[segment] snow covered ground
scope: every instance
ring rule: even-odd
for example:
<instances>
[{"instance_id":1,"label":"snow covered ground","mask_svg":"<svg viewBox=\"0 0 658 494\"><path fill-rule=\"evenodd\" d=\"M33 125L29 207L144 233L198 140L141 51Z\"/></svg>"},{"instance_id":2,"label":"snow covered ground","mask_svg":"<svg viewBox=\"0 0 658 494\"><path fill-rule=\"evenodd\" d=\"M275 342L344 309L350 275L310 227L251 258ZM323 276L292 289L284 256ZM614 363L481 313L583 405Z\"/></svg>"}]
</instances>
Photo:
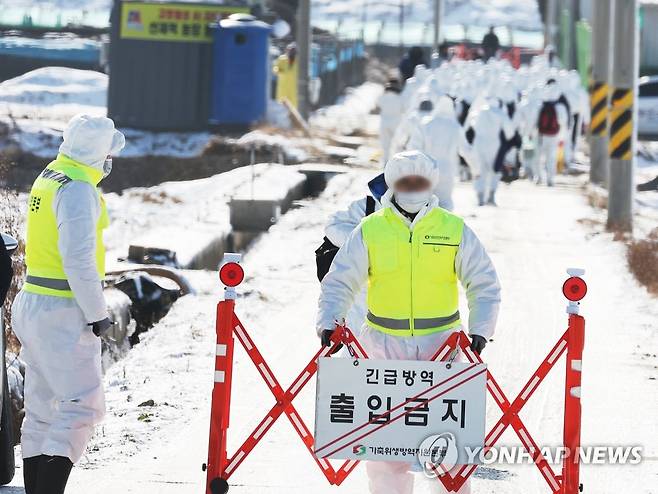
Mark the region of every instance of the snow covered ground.
<instances>
[{"instance_id":1,"label":"snow covered ground","mask_svg":"<svg viewBox=\"0 0 658 494\"><path fill-rule=\"evenodd\" d=\"M345 95L340 97L335 104L319 109L311 116L310 123L314 129L320 129L348 136L358 130L375 135L378 131L379 116L370 114L370 110L377 106L377 102L383 91L383 87L379 84L367 82L356 88L348 88Z\"/></svg>"},{"instance_id":2,"label":"snow covered ground","mask_svg":"<svg viewBox=\"0 0 658 494\"><path fill-rule=\"evenodd\" d=\"M626 270L624 246L591 224L592 211L572 178L562 178L552 191L519 181L499 192L499 208L475 208L472 186L459 184L456 190L456 208L481 237L495 261L503 287L503 305L496 335L485 351L485 359L508 395L513 397L566 326L565 301L560 292L566 267L585 267L590 290L581 307L588 324L583 373L583 445L643 445L646 460L638 466L596 465L583 467L582 479L586 492L656 494L658 428L654 419L658 396L655 384L658 305ZM127 357L110 369L106 376L109 415L95 436L83 461L73 472L68 493L107 493L197 493L203 491L204 475L199 468L206 458L209 409L214 355L214 307L222 292L214 272L187 272L198 293L182 299ZM285 215L249 252L243 262L248 279L240 288L237 313L283 384L288 384L319 345L314 332L315 307L319 287L315 278L313 250L322 239L322 226L331 211L364 194L365 183L374 171L358 170L334 178L322 196ZM289 424L282 419L231 479L231 492L248 493L339 492L327 484ZM232 450L246 436L274 401L244 353L236 350L232 423L229 431ZM541 445L560 445L563 365L558 365L521 414L524 420ZM548 492L535 467L496 465L475 476L473 493ZM295 403L310 426L313 422L313 382ZM339 491L363 494L367 485L363 468L359 467ZM11 487L0 489L0 493L21 493L21 469ZM500 414L490 399L487 413L489 426ZM519 444L513 433L504 434L502 444ZM429 483L418 477L419 493L428 492ZM152 399L156 405L138 406Z\"/></svg>"}]
</instances>

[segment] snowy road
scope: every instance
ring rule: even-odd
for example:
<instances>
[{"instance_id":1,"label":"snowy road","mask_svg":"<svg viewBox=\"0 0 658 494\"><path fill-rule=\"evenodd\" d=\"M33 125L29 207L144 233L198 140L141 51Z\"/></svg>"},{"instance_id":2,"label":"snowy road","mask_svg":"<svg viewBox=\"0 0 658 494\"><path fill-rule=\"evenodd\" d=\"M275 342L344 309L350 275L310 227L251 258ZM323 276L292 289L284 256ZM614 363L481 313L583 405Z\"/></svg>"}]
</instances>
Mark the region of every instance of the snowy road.
<instances>
[{"instance_id":1,"label":"snowy road","mask_svg":"<svg viewBox=\"0 0 658 494\"><path fill-rule=\"evenodd\" d=\"M575 184L564 179L555 189L538 188L523 181L501 189L498 208L475 208L471 185L456 186L456 208L479 235L494 259L503 287L503 304L497 332L484 357L508 396L513 397L566 326L565 301L560 293L566 267L585 267L589 290L581 311L588 321L583 373L583 445L643 445L647 459L639 466L585 466L581 477L587 493L658 494L658 433L655 416L658 405L657 373L658 304L627 272L623 245L611 241L600 225L591 225L594 215ZM214 349L214 306L221 291L213 273L189 273L200 293L180 301L169 316L145 337L126 359L111 368L106 378L109 413L80 466L74 470L67 493L203 493L204 475L199 467L205 460ZM313 250L322 238L322 225L332 210L363 194L367 172L359 171L335 178L322 197L288 213L247 255L244 265L248 278L240 290L245 296L238 300L238 314L284 386L289 383L319 345L313 330L318 286L315 279ZM339 490L328 485L285 418L280 420L231 479L231 493L366 493L367 482L363 468L358 468ZM230 450L236 448L272 404L271 396L243 351L236 352ZM561 441L562 365L558 365L521 414L539 444L557 446ZM473 493L534 493L549 492L535 467L496 465L475 476ZM312 428L313 382L295 403ZM0 494L23 493L20 468L12 487L0 488ZM492 424L501 414L489 399L488 424ZM514 434L505 433L502 444L519 444ZM429 484L419 477L417 492L429 492ZM152 398L156 406L137 406Z\"/></svg>"}]
</instances>

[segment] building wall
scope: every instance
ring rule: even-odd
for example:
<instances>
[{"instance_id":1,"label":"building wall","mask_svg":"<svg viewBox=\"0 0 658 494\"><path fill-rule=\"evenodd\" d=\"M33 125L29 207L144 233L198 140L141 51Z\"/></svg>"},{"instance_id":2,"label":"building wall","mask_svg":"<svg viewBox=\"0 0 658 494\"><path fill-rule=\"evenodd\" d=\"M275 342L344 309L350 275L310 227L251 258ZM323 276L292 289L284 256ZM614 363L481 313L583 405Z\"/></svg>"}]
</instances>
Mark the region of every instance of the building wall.
<instances>
[{"instance_id":1,"label":"building wall","mask_svg":"<svg viewBox=\"0 0 658 494\"><path fill-rule=\"evenodd\" d=\"M206 128L209 121L212 65L212 43L169 41L155 41L135 39L122 39L120 35L120 17L123 1L116 1L111 16L111 42L109 51L110 77L108 96L108 115L120 126L156 131L195 130Z\"/></svg>"}]
</instances>

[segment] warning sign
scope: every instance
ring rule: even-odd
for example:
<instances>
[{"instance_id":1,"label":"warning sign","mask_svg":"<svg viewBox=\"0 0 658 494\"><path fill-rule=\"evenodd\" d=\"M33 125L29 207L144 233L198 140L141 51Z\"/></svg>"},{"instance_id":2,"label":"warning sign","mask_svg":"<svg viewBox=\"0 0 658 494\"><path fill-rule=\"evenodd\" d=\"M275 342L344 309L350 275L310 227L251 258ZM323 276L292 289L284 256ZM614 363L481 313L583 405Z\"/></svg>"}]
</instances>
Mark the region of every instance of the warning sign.
<instances>
[{"instance_id":1,"label":"warning sign","mask_svg":"<svg viewBox=\"0 0 658 494\"><path fill-rule=\"evenodd\" d=\"M440 450L440 457L453 466L467 464L470 453L484 447L486 400L486 365L473 363L452 363L428 361L413 361L336 358L319 358L316 403L315 452L318 457L325 458L413 462L419 458L438 458L434 450Z\"/></svg>"},{"instance_id":2,"label":"warning sign","mask_svg":"<svg viewBox=\"0 0 658 494\"><path fill-rule=\"evenodd\" d=\"M208 42L212 40L209 25L234 13L248 13L249 9L245 7L218 5L200 5L181 3L157 3L123 2L121 16L120 37L124 39L136 39L158 41Z\"/></svg>"}]
</instances>

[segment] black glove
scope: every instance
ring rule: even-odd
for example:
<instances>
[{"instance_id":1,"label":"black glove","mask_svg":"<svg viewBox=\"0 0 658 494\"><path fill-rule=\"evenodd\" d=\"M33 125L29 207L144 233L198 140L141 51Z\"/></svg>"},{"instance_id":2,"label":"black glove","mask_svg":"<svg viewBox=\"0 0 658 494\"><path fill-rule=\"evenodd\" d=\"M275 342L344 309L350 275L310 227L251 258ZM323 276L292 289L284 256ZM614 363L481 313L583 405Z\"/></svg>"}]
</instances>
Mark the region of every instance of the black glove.
<instances>
[{"instance_id":1,"label":"black glove","mask_svg":"<svg viewBox=\"0 0 658 494\"><path fill-rule=\"evenodd\" d=\"M487 341L484 337L477 335L472 335L471 337L472 341L470 347L471 350L477 354L480 355L482 351L485 347L487 343Z\"/></svg>"},{"instance_id":2,"label":"black glove","mask_svg":"<svg viewBox=\"0 0 658 494\"><path fill-rule=\"evenodd\" d=\"M107 318L103 320L95 322L89 324L92 328L93 333L98 337L100 337L110 330L115 324L111 319Z\"/></svg>"},{"instance_id":3,"label":"black glove","mask_svg":"<svg viewBox=\"0 0 658 494\"><path fill-rule=\"evenodd\" d=\"M331 338L335 330L323 330L321 336L321 341L322 345L326 347L330 347L332 345ZM341 342L332 353L333 355L337 352L342 348L343 344Z\"/></svg>"}]
</instances>

